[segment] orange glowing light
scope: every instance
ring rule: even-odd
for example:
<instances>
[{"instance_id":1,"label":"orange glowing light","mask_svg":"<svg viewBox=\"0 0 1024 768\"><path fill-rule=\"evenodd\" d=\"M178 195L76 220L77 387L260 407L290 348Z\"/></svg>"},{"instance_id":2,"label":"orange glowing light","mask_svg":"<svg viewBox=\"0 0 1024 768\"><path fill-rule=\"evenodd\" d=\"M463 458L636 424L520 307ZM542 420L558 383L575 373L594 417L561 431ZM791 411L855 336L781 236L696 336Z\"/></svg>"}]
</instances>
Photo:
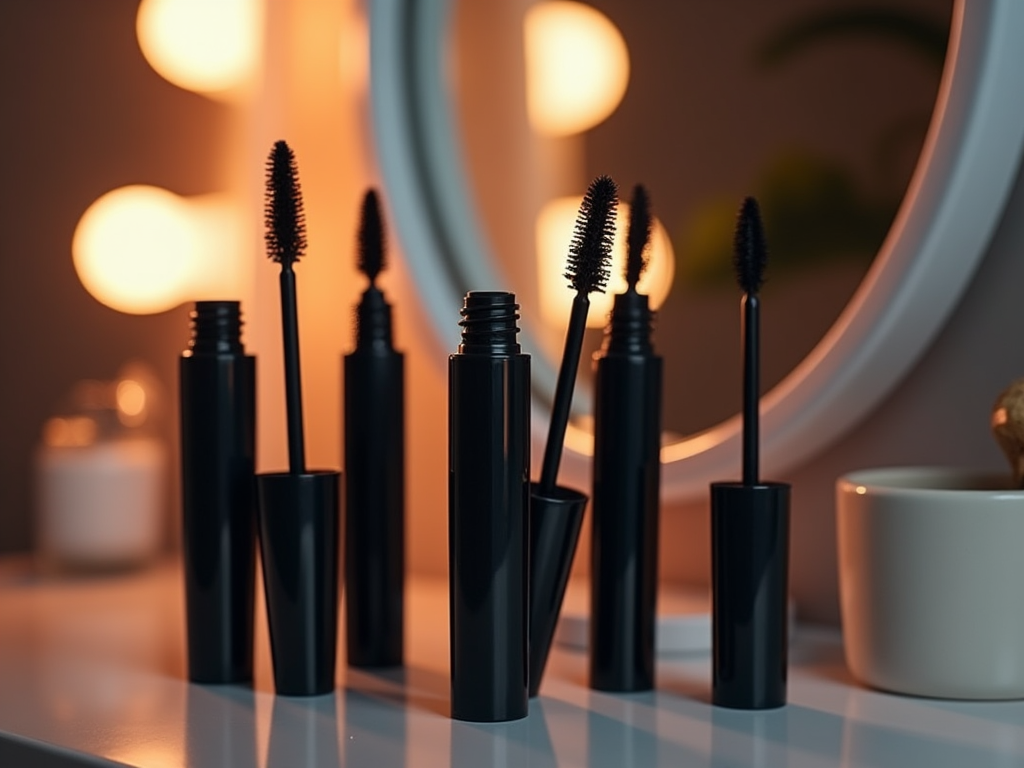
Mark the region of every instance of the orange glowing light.
<instances>
[{"instance_id":1,"label":"orange glowing light","mask_svg":"<svg viewBox=\"0 0 1024 768\"><path fill-rule=\"evenodd\" d=\"M615 110L625 94L629 78L629 53L621 33L609 19L597 10L583 3L557 0L552 2L542 2L529 7L524 20L527 108L530 123L538 131L547 135L563 136L581 132L599 124Z\"/></svg>"}]
</instances>

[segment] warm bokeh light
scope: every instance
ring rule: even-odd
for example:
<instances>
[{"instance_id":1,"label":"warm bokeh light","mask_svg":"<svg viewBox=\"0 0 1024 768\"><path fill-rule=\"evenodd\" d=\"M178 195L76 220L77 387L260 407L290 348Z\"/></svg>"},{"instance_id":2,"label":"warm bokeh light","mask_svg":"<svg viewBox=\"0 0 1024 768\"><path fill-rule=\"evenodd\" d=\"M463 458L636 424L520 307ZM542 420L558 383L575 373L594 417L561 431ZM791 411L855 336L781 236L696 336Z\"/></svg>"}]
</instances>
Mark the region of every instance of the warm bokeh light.
<instances>
[{"instance_id":1,"label":"warm bokeh light","mask_svg":"<svg viewBox=\"0 0 1024 768\"><path fill-rule=\"evenodd\" d=\"M136 30L140 47L149 64L164 78L182 88L201 93L216 94L233 90L251 81L257 70L261 52L262 5L260 0L141 0L136 21Z\"/></svg>"},{"instance_id":2,"label":"warm bokeh light","mask_svg":"<svg viewBox=\"0 0 1024 768\"><path fill-rule=\"evenodd\" d=\"M242 289L240 215L222 196L184 198L157 187L134 185L113 190L95 201L82 216L75 231L72 246L74 264L80 280L91 295L107 306L127 313L144 314L165 311L185 301L238 296Z\"/></svg>"},{"instance_id":3,"label":"warm bokeh light","mask_svg":"<svg viewBox=\"0 0 1024 768\"><path fill-rule=\"evenodd\" d=\"M597 10L581 3L558 0L553 2L541 2L528 9L524 22L527 106L529 119L535 130L548 135L561 136L577 133L597 125L615 110L625 93L629 77L629 53L621 33L609 19Z\"/></svg>"},{"instance_id":4,"label":"warm bokeh light","mask_svg":"<svg viewBox=\"0 0 1024 768\"><path fill-rule=\"evenodd\" d=\"M352 89L360 93L366 90L369 82L370 56L369 47L369 30L365 12L350 8L347 20L340 26L339 69L342 82Z\"/></svg>"},{"instance_id":5,"label":"warm bokeh light","mask_svg":"<svg viewBox=\"0 0 1024 768\"><path fill-rule=\"evenodd\" d=\"M567 323L574 294L564 277L568 247L572 239L575 221L582 198L578 197L557 198L545 205L538 216L536 228L538 285L542 317L546 323L559 328ZM638 292L649 294L651 307L655 310L664 302L672 286L675 260L672 244L661 222L655 218L653 222L648 264L638 284ZM591 307L588 316L588 327L603 327L611 310L614 294L625 291L624 267L626 256L626 236L628 232L629 205L620 201L617 212L611 276L604 293L590 294Z\"/></svg>"},{"instance_id":6,"label":"warm bokeh light","mask_svg":"<svg viewBox=\"0 0 1024 768\"><path fill-rule=\"evenodd\" d=\"M86 447L92 445L96 440L98 433L98 428L94 419L86 416L78 416L74 417L55 417L48 420L43 427L43 444L50 447Z\"/></svg>"},{"instance_id":7,"label":"warm bokeh light","mask_svg":"<svg viewBox=\"0 0 1024 768\"><path fill-rule=\"evenodd\" d=\"M116 399L119 419L123 425L130 427L138 426L145 422L147 414L147 398L145 389L140 382L131 379L123 379L116 384Z\"/></svg>"},{"instance_id":8,"label":"warm bokeh light","mask_svg":"<svg viewBox=\"0 0 1024 768\"><path fill-rule=\"evenodd\" d=\"M124 312L143 314L168 310L181 302L194 272L199 249L199 236L186 201L166 190L139 185L120 188L106 194L93 203L81 218L75 232L72 247L74 263L81 282L93 296L106 305Z\"/></svg>"}]
</instances>

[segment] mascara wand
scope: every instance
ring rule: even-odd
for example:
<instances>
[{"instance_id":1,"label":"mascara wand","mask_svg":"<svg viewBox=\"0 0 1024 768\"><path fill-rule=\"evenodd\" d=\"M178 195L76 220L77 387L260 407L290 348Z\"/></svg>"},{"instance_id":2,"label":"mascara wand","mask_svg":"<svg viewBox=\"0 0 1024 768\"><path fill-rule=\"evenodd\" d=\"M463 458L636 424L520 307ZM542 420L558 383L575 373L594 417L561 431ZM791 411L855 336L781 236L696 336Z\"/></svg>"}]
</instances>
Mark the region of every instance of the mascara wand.
<instances>
[{"instance_id":1,"label":"mascara wand","mask_svg":"<svg viewBox=\"0 0 1024 768\"><path fill-rule=\"evenodd\" d=\"M616 692L646 691L654 687L659 504L661 416L663 362L652 345L653 317L648 296L637 292L637 284L645 268L652 223L648 196L643 186L636 185L631 202L625 269L626 291L615 296L602 347L594 357L594 436L589 643L589 684L593 689Z\"/></svg>"},{"instance_id":2,"label":"mascara wand","mask_svg":"<svg viewBox=\"0 0 1024 768\"><path fill-rule=\"evenodd\" d=\"M393 353L392 338L391 308L376 284L376 279L385 266L386 239L379 197L375 189L369 188L363 198L357 244L357 268L368 278L368 284L355 311L356 350L362 352Z\"/></svg>"},{"instance_id":3,"label":"mascara wand","mask_svg":"<svg viewBox=\"0 0 1024 768\"><path fill-rule=\"evenodd\" d=\"M386 242L379 200L376 190L371 188L367 190L364 196L361 212L361 219L358 237L358 250L357 265L360 271L368 278L370 287L376 288L375 282L377 277L385 265L385 254Z\"/></svg>"},{"instance_id":4,"label":"mascara wand","mask_svg":"<svg viewBox=\"0 0 1024 768\"><path fill-rule=\"evenodd\" d=\"M538 693L562 603L587 501L586 493L557 485L557 478L590 303L589 294L594 290L602 291L608 280L617 203L617 188L609 176L600 176L592 182L580 206L569 251L565 276L576 291L571 310L563 356L558 376L548 435L539 482L531 485L529 534L530 538L529 563L530 580L529 619L529 695L534 697Z\"/></svg>"},{"instance_id":5,"label":"mascara wand","mask_svg":"<svg viewBox=\"0 0 1024 768\"><path fill-rule=\"evenodd\" d=\"M294 153L284 141L275 142L266 165L265 237L268 257L281 265L280 286L283 339L289 471L257 474L259 537L276 692L282 695L306 696L323 694L334 688L337 633L340 487L341 473L335 470L306 470L304 446L296 290L294 266L306 249L305 221Z\"/></svg>"},{"instance_id":6,"label":"mascara wand","mask_svg":"<svg viewBox=\"0 0 1024 768\"><path fill-rule=\"evenodd\" d=\"M787 677L789 484L759 480L759 403L760 289L764 279L767 251L758 205L753 198L745 198L739 212L734 242L734 265L739 285L745 294L742 303L743 390L742 481L711 483L712 592L713 600L712 633L713 637L712 698L714 705L738 709L770 709L786 704Z\"/></svg>"},{"instance_id":7,"label":"mascara wand","mask_svg":"<svg viewBox=\"0 0 1024 768\"><path fill-rule=\"evenodd\" d=\"M293 264L304 254L306 246L305 219L294 154L285 141L276 141L267 162L265 220L267 253L269 258L281 265L280 288L284 357L289 468L292 475L305 473L305 464L298 333L296 286Z\"/></svg>"},{"instance_id":8,"label":"mascara wand","mask_svg":"<svg viewBox=\"0 0 1024 768\"><path fill-rule=\"evenodd\" d=\"M742 480L744 485L753 486L759 483L759 396L760 306L759 292L764 280L764 271L767 259L767 251L759 206L754 198L748 196L741 206L734 241L734 266L738 284L745 294L742 303L743 352L742 447Z\"/></svg>"},{"instance_id":9,"label":"mascara wand","mask_svg":"<svg viewBox=\"0 0 1024 768\"><path fill-rule=\"evenodd\" d=\"M628 293L636 293L636 287L648 264L649 250L652 228L652 222L649 197L644 186L637 184L634 188L630 206L630 216L627 237L627 258L625 268L625 276Z\"/></svg>"},{"instance_id":10,"label":"mascara wand","mask_svg":"<svg viewBox=\"0 0 1024 768\"><path fill-rule=\"evenodd\" d=\"M343 358L345 487L345 545L346 635L348 665L355 667L384 667L401 665L403 657L404 545L404 357L392 345L391 308L375 281L385 266L385 232L378 193L370 188L364 195L357 246L357 267L370 281L355 310L355 349Z\"/></svg>"},{"instance_id":11,"label":"mascara wand","mask_svg":"<svg viewBox=\"0 0 1024 768\"><path fill-rule=\"evenodd\" d=\"M592 182L580 206L569 251L565 276L576 293L572 305L561 366L559 372L539 484L542 493L551 493L555 488L581 352L590 303L589 294L594 291L602 292L608 281L617 203L617 187L609 176L600 176Z\"/></svg>"}]
</instances>

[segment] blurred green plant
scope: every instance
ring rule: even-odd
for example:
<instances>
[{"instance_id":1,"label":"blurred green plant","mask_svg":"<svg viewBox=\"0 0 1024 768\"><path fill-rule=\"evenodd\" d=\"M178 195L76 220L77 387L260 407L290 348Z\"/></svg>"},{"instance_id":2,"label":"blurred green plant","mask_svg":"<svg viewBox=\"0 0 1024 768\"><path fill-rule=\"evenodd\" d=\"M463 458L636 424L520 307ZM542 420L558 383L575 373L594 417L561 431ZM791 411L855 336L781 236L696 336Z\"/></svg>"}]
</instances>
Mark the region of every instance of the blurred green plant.
<instances>
[{"instance_id":1,"label":"blurred green plant","mask_svg":"<svg viewBox=\"0 0 1024 768\"><path fill-rule=\"evenodd\" d=\"M870 199L861 194L854 183L853 175L837 163L798 151L792 151L778 156L760 177L756 192L769 238L773 276L832 259L870 258L884 239L899 201ZM735 197L708 200L696 210L677 247L677 253L682 254L677 272L686 284L712 284L732 280L732 240L738 203Z\"/></svg>"},{"instance_id":2,"label":"blurred green plant","mask_svg":"<svg viewBox=\"0 0 1024 768\"><path fill-rule=\"evenodd\" d=\"M904 179L886 179L900 153L908 144L920 145L931 115L907 115L886 128L873 144L874 172L878 182L870 193L857 184L855 173L841 162L800 149L783 149L759 176L751 192L758 198L770 239L773 275L836 259L854 259L870 263L886 235L902 198ZM805 16L771 36L755 54L755 65L764 71L778 67L816 46L839 37L892 41L940 73L946 53L948 33L946 26L929 16L881 7L832 9ZM738 198L710 199L694 210L683 227L675 232L675 249L679 257L676 273L677 284L710 285L732 281L731 252Z\"/></svg>"}]
</instances>

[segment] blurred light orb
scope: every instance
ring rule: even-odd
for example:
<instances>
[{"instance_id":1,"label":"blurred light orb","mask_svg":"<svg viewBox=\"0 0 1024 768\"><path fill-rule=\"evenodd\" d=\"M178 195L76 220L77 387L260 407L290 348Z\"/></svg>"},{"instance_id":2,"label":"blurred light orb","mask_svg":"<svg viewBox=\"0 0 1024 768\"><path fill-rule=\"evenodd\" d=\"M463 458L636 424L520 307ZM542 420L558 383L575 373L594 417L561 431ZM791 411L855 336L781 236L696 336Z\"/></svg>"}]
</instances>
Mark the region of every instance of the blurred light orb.
<instances>
[{"instance_id":1,"label":"blurred light orb","mask_svg":"<svg viewBox=\"0 0 1024 768\"><path fill-rule=\"evenodd\" d=\"M119 421L127 427L139 426L146 421L147 412L147 397L145 389L141 383L133 379L126 378L117 382L115 390Z\"/></svg>"},{"instance_id":2,"label":"blurred light orb","mask_svg":"<svg viewBox=\"0 0 1024 768\"><path fill-rule=\"evenodd\" d=\"M73 236L72 251L74 266L81 281L90 294L107 306L127 313L146 314L168 310L184 300L198 266L200 237L188 202L169 191L149 186L135 185L116 189L102 196L89 207L80 219Z\"/></svg>"},{"instance_id":3,"label":"blurred light orb","mask_svg":"<svg viewBox=\"0 0 1024 768\"><path fill-rule=\"evenodd\" d=\"M184 89L205 94L216 94L236 89L252 79L258 68L261 52L262 7L259 0L141 0L136 19L136 33L143 55L156 72L170 82Z\"/></svg>"},{"instance_id":4,"label":"blurred light orb","mask_svg":"<svg viewBox=\"0 0 1024 768\"><path fill-rule=\"evenodd\" d=\"M591 6L567 0L556 0L535 4L527 10L524 21L527 111L531 126L543 135L566 136L590 129L608 117L623 99L628 83L630 66L627 46L619 30L607 17Z\"/></svg>"}]
</instances>

